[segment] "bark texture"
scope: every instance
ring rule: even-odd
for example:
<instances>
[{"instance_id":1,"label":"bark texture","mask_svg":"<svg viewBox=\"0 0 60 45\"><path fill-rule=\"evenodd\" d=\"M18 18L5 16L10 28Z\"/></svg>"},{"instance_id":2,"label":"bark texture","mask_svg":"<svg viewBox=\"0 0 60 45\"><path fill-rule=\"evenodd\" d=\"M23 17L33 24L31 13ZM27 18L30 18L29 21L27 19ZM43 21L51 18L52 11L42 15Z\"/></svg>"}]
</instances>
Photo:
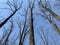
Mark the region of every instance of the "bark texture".
<instances>
[{"instance_id":1,"label":"bark texture","mask_svg":"<svg viewBox=\"0 0 60 45\"><path fill-rule=\"evenodd\" d=\"M33 22L33 18L32 7L30 10L30 45L35 45L34 36L34 31Z\"/></svg>"}]
</instances>

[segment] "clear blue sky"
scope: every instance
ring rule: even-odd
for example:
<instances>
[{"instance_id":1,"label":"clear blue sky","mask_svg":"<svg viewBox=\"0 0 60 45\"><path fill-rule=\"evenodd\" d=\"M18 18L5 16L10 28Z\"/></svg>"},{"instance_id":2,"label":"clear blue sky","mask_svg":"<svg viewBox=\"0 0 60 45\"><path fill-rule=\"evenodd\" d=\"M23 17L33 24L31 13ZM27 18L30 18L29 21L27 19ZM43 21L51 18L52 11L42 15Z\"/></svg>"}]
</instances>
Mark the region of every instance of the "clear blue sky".
<instances>
[{"instance_id":1,"label":"clear blue sky","mask_svg":"<svg viewBox=\"0 0 60 45\"><path fill-rule=\"evenodd\" d=\"M57 40L60 42L59 40L60 40L59 38L60 38L60 36L57 35L57 34L47 20L45 21L42 17L38 16L35 15L35 18L34 18L34 27L35 27L35 38L36 38L36 41L37 42L36 45L39 45L40 43L39 41L42 41L43 40L37 39L41 37L39 37L37 31L38 29L37 28L40 28L42 26L42 27L44 27L45 30L44 30L46 32L48 30L49 34L50 34L55 37L56 36L58 39ZM1 18L6 18L7 16L9 16L8 14L9 14L9 11L8 10L2 10L0 9L0 13L2 13L0 15ZM2 7L6 7L6 5L4 5L4 2L6 2L7 0L0 0L0 8ZM15 28L14 30L16 30L12 33L12 36L15 34L15 35L18 35L19 30L17 29L18 27ZM55 7L52 7L53 11L55 11L55 13L60 14L60 12L58 12L59 9L57 9ZM51 3L52 6L55 3L55 0L49 0ZM3 33L3 31L2 32L3 28L0 28L1 31L0 32L0 36L2 36ZM19 17L20 19L21 17L18 16L16 15L14 17L16 19L16 17ZM51 41L50 39L49 40L50 42L53 42L53 41ZM26 4L26 1L25 1L25 4ZM14 33L17 32L17 34ZM12 39L13 37L10 38ZM10 41L12 41L11 39ZM23 21L23 18L22 18ZM17 26L17 25L14 25ZM40 25L38 26L38 25ZM39 26L41 26L39 27ZM16 36L15 37L16 38ZM2 3L3 2L3 3ZM8 13L7 13L8 12ZM58 23L58 22L57 22ZM59 23L60 24L60 23ZM53 44L54 45L54 44Z\"/></svg>"}]
</instances>

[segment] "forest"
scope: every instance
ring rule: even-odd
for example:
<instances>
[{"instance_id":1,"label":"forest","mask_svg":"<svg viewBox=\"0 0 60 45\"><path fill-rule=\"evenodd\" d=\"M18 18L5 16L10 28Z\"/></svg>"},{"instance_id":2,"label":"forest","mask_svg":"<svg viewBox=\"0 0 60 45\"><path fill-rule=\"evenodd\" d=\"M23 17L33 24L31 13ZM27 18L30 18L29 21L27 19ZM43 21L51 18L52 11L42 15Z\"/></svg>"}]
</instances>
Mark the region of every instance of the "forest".
<instances>
[{"instance_id":1,"label":"forest","mask_svg":"<svg viewBox=\"0 0 60 45\"><path fill-rule=\"evenodd\" d=\"M60 45L60 0L1 0L0 3L0 45Z\"/></svg>"}]
</instances>

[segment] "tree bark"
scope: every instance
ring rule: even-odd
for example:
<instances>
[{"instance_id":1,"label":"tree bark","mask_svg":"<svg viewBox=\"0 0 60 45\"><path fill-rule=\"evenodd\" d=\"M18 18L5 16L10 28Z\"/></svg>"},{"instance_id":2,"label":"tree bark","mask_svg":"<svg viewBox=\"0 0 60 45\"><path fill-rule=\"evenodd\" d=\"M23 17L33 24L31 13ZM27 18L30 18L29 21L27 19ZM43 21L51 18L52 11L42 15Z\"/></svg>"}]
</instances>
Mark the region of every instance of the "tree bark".
<instances>
[{"instance_id":1,"label":"tree bark","mask_svg":"<svg viewBox=\"0 0 60 45\"><path fill-rule=\"evenodd\" d=\"M30 10L30 45L35 45L34 36L34 31L33 22L33 18L32 7Z\"/></svg>"}]
</instances>

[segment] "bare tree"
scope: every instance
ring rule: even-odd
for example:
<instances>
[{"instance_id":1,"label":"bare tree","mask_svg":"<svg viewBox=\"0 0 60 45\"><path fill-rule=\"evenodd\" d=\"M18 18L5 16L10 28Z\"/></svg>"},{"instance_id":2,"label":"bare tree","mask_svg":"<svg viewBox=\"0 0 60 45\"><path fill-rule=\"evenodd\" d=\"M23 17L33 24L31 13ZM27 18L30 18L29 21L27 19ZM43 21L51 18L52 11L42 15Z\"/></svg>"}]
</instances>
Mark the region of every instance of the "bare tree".
<instances>
[{"instance_id":1,"label":"bare tree","mask_svg":"<svg viewBox=\"0 0 60 45\"><path fill-rule=\"evenodd\" d=\"M22 6L22 1L20 5L18 1L19 0L13 0L12 4L9 0L7 2L7 4L9 7L10 8L6 8L4 9L8 9L12 11L12 13L8 16L10 17L7 17L4 21L0 23L0 29L11 17L15 15L15 14Z\"/></svg>"},{"instance_id":2,"label":"bare tree","mask_svg":"<svg viewBox=\"0 0 60 45\"><path fill-rule=\"evenodd\" d=\"M7 31L6 35L4 37L3 42L2 40L2 45L8 45L8 41L9 37L13 30L14 25L13 24L13 20L10 20L11 24L10 29L8 29L4 28L5 31Z\"/></svg>"},{"instance_id":3,"label":"bare tree","mask_svg":"<svg viewBox=\"0 0 60 45\"><path fill-rule=\"evenodd\" d=\"M28 26L27 21L28 11L28 7L27 10L24 8L24 12L26 12L22 15L24 15L24 22L22 26L21 22L22 23L18 18L18 22L15 22L18 24L19 30L19 39L20 37L19 41L19 45L24 45L24 41L26 36L29 32L29 24Z\"/></svg>"},{"instance_id":4,"label":"bare tree","mask_svg":"<svg viewBox=\"0 0 60 45\"><path fill-rule=\"evenodd\" d=\"M40 11L44 14L40 14L43 15L41 16L47 19L56 31L60 36L60 30L56 24L53 20L53 19L50 18L53 17L57 19L59 21L60 20L60 16L59 16L55 13L48 7L46 6L50 4L43 4L41 0L39 2L40 7L42 7L44 9ZM48 10L49 14L44 13L47 12ZM47 3L48 2L46 2L46 3ZM46 1L46 0L45 0L45 1Z\"/></svg>"},{"instance_id":5,"label":"bare tree","mask_svg":"<svg viewBox=\"0 0 60 45\"><path fill-rule=\"evenodd\" d=\"M29 3L28 5L28 9L26 10L24 9L24 12L23 12L24 13L24 21L23 24L21 24L22 23L22 21L20 21L20 18L19 19L18 18L16 22L18 26L19 29L19 34L14 41L12 41L11 45L14 45L16 40L19 39L19 44L18 45L24 45L24 42L26 38L26 36L29 33L30 34L30 45L35 45L36 42L35 42L35 37L34 37L34 20L33 20L34 18L33 18L34 13L33 12L34 10L33 10L35 5L35 2L36 0L33 0L33 1L32 0L28 0ZM58 21L60 21L60 16L58 16L56 13L53 12L52 9L48 7L46 3L48 2L45 2L45 4L42 2L42 0L38 1L38 6L41 7L41 8L39 8L40 9L41 13L39 12L40 14L39 15L42 16L44 19L47 19L51 25L53 26L54 29L55 29L55 31L60 35L60 30L56 23L54 22L54 20L52 19L52 17L58 20ZM11 17L14 16L17 11L21 9L22 5L23 2L21 2L21 5L18 5L19 4L19 1L18 0L13 0L13 2L11 2L8 0L7 4L8 4L9 8L4 8L5 9L11 10L12 13L5 20L0 23L0 29L4 24L7 23L7 22ZM11 23L11 26L9 32L6 30L6 28L4 28L6 30L6 36L4 35L4 40L2 41L2 45L8 45L8 42L9 40L8 39L9 39L10 35L13 32L13 27L15 26L13 25L13 20L10 20ZM47 35L46 37L43 30L41 32L42 32L42 34L40 34L40 32L39 33L40 38L42 39L42 41L43 41L44 45L51 45L49 43ZM31 17L28 17L30 19L29 21L30 21L29 24L27 23L28 21L27 21L27 17L28 15ZM54 39L54 42L56 45L58 45L55 39ZM49 12L49 14L46 14L46 12ZM51 6L49 5L49 6ZM41 8L43 8L41 9ZM45 0L46 1L46 0ZM25 13L24 13L25 12ZM29 14L28 14L29 13ZM43 36L42 36L43 35ZM52 37L52 36L51 36Z\"/></svg>"},{"instance_id":6,"label":"bare tree","mask_svg":"<svg viewBox=\"0 0 60 45\"><path fill-rule=\"evenodd\" d=\"M49 39L52 38L50 39L54 41L52 42L56 45L59 45L58 41L56 40L57 38L49 34L47 30L47 32L43 31L46 30L44 28L40 28L40 31L39 29L37 33L39 34L39 37L43 40L39 42L43 42L44 45L52 45L50 41L49 43ZM41 45L42 45L42 44L41 43Z\"/></svg>"},{"instance_id":7,"label":"bare tree","mask_svg":"<svg viewBox=\"0 0 60 45\"><path fill-rule=\"evenodd\" d=\"M42 27L41 30L38 30L39 37L41 38L44 44L45 45L49 45L48 40L48 35L45 35L45 33Z\"/></svg>"},{"instance_id":8,"label":"bare tree","mask_svg":"<svg viewBox=\"0 0 60 45\"><path fill-rule=\"evenodd\" d=\"M32 1L29 0L29 4L30 16L30 45L35 45L34 33L34 27L33 22L34 24L33 19L33 10L35 2L35 1L36 0ZM32 2L33 2L33 3L32 4Z\"/></svg>"},{"instance_id":9,"label":"bare tree","mask_svg":"<svg viewBox=\"0 0 60 45\"><path fill-rule=\"evenodd\" d=\"M46 6L43 4L41 0L40 0L39 4L46 10L54 17L59 21L60 21L60 16L59 16Z\"/></svg>"}]
</instances>

